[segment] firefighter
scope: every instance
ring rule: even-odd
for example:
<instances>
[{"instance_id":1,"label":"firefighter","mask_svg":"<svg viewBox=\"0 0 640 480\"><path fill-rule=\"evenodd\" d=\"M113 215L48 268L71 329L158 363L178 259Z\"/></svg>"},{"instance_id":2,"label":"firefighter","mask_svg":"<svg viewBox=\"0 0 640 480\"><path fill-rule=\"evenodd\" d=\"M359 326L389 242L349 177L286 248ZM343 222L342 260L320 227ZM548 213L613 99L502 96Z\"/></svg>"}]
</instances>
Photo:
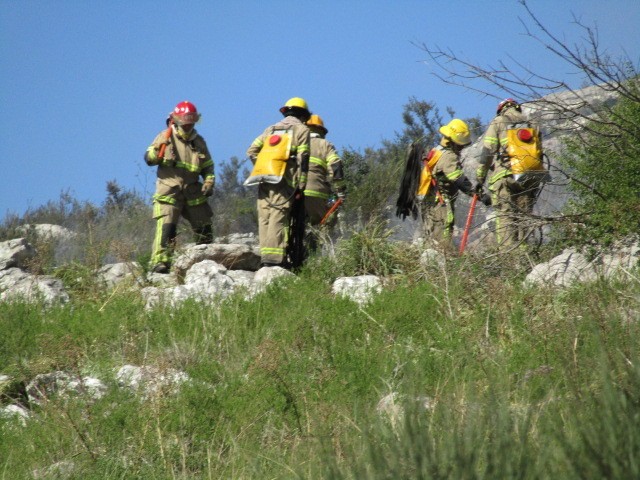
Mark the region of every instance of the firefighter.
<instances>
[{"instance_id":1,"label":"firefighter","mask_svg":"<svg viewBox=\"0 0 640 480\"><path fill-rule=\"evenodd\" d=\"M344 179L342 162L333 144L324 138L328 132L320 115L312 114L306 123L311 131L309 172L307 185L304 192L305 198L305 208L309 223L318 226L330 207L328 203L333 191L343 202L346 197L346 187Z\"/></svg>"},{"instance_id":2,"label":"firefighter","mask_svg":"<svg viewBox=\"0 0 640 480\"><path fill-rule=\"evenodd\" d=\"M522 112L521 105L512 98L507 98L498 104L495 117L491 122L484 136L482 150L477 171L477 182L474 190L481 194L484 190L484 184L488 175L488 188L491 193L492 205L496 209L495 228L497 244L501 247L511 247L524 242L527 234L525 230L523 220L526 215L531 213L541 185L540 176L534 176L531 181L522 182L515 178L512 169L512 161L507 152L508 143L507 132L514 125L528 123ZM539 131L535 129L536 143L541 143Z\"/></svg>"},{"instance_id":3,"label":"firefighter","mask_svg":"<svg viewBox=\"0 0 640 480\"><path fill-rule=\"evenodd\" d=\"M199 135L194 127L201 117L193 103L186 101L177 104L167 119L168 129L158 134L143 156L149 166L157 166L157 176L156 189L153 199L153 218L157 220L151 262L151 271L155 273L169 273L176 239L178 222L181 216L189 222L194 233L196 244L212 243L212 225L211 220L213 213L207 199L213 194L215 178L214 173L214 162L203 137Z\"/></svg>"},{"instance_id":4,"label":"firefighter","mask_svg":"<svg viewBox=\"0 0 640 480\"><path fill-rule=\"evenodd\" d=\"M469 127L465 122L459 119L453 119L446 125L440 127L439 132L443 135L439 145L429 151L423 158L424 167L421 176L421 185L417 196L422 197L421 210L425 238L446 248L452 245L452 238L455 220L455 204L459 190L472 197L473 187L469 179L465 176L460 161L461 151L471 143ZM487 205L490 201L488 196L484 196L480 200Z\"/></svg>"},{"instance_id":5,"label":"firefighter","mask_svg":"<svg viewBox=\"0 0 640 480\"><path fill-rule=\"evenodd\" d=\"M280 266L288 269L290 265L287 259L287 246L289 239L290 216L295 197L302 195L306 187L309 166L310 144L310 130L304 123L311 117L306 100L299 97L293 97L287 101L280 111L284 117L281 121L266 128L262 134L256 138L246 152L254 166L251 176L245 181L245 185L258 185L258 197L257 204L259 227L259 237L262 266Z\"/></svg>"}]
</instances>

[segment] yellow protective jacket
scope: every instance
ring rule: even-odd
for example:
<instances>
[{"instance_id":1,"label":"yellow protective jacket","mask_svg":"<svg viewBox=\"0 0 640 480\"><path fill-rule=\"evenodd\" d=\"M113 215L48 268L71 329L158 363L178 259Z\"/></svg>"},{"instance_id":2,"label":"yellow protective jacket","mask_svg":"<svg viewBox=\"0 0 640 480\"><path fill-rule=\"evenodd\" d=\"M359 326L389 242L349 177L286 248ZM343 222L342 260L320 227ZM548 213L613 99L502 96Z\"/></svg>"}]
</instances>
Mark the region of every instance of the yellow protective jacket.
<instances>
[{"instance_id":1,"label":"yellow protective jacket","mask_svg":"<svg viewBox=\"0 0 640 480\"><path fill-rule=\"evenodd\" d=\"M506 151L507 143L507 132L509 125L526 121L524 115L512 106L504 108L501 114L493 119L484 135L482 153L476 173L478 181L483 183L488 176L488 185L490 190L495 190L497 182L512 174L511 169L511 163Z\"/></svg>"},{"instance_id":2,"label":"yellow protective jacket","mask_svg":"<svg viewBox=\"0 0 640 480\"><path fill-rule=\"evenodd\" d=\"M272 134L275 129L288 129L292 131L291 154L287 164L283 179L290 186L294 188L301 182L306 183L309 169L310 145L310 131L308 127L297 118L293 116L287 116L274 125L267 127L261 135L256 138L248 149L246 154L255 165L258 154L262 148L267 138Z\"/></svg>"},{"instance_id":3,"label":"yellow protective jacket","mask_svg":"<svg viewBox=\"0 0 640 480\"><path fill-rule=\"evenodd\" d=\"M307 185L305 191L305 196L328 199L332 192L332 184L335 192L340 193L345 191L344 176L343 171L342 162L333 144L322 137L320 134L312 132L310 140L310 154L308 178Z\"/></svg>"},{"instance_id":4,"label":"yellow protective jacket","mask_svg":"<svg viewBox=\"0 0 640 480\"><path fill-rule=\"evenodd\" d=\"M199 179L214 179L214 162L204 139L193 129L187 138L182 138L174 124L171 128L171 134L169 139L166 138L166 131L159 133L146 151L145 160L148 165L157 165L157 179L154 200L163 203L174 204L183 201L190 206L206 203L207 199L201 192L202 185ZM157 156L163 143L167 143L162 159Z\"/></svg>"}]
</instances>

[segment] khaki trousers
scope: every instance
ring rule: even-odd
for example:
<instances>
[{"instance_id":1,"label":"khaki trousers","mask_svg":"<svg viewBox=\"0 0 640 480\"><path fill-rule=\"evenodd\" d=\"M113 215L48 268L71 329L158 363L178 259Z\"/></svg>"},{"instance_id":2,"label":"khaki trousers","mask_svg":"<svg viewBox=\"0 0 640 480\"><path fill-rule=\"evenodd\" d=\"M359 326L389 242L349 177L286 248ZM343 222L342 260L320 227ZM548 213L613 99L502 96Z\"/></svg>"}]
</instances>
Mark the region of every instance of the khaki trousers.
<instances>
[{"instance_id":1,"label":"khaki trousers","mask_svg":"<svg viewBox=\"0 0 640 480\"><path fill-rule=\"evenodd\" d=\"M207 202L196 206L189 206L182 202L177 202L173 204L155 201L153 207L153 218L156 219L156 230L152 250L151 265L161 262L170 264L172 259L175 246L175 241L177 230L177 226L181 216L189 222L194 233L196 243L211 243L211 220L213 213L211 208Z\"/></svg>"},{"instance_id":2,"label":"khaki trousers","mask_svg":"<svg viewBox=\"0 0 640 480\"><path fill-rule=\"evenodd\" d=\"M443 245L447 245L451 243L453 234L455 215L455 203L449 200L441 203L431 197L427 197L421 205L421 215L425 240L434 242Z\"/></svg>"},{"instance_id":3,"label":"khaki trousers","mask_svg":"<svg viewBox=\"0 0 640 480\"><path fill-rule=\"evenodd\" d=\"M508 248L524 242L533 230L528 223L529 216L533 210L538 190L538 185L521 186L508 176L492 185L492 205L496 212L496 222L495 229L497 245L502 248Z\"/></svg>"},{"instance_id":4,"label":"khaki trousers","mask_svg":"<svg viewBox=\"0 0 640 480\"><path fill-rule=\"evenodd\" d=\"M262 263L281 264L286 260L286 252L289 236L290 215L293 203L293 190L282 180L279 184L272 184L262 183L259 187L257 206L258 213L259 237L261 259Z\"/></svg>"}]
</instances>

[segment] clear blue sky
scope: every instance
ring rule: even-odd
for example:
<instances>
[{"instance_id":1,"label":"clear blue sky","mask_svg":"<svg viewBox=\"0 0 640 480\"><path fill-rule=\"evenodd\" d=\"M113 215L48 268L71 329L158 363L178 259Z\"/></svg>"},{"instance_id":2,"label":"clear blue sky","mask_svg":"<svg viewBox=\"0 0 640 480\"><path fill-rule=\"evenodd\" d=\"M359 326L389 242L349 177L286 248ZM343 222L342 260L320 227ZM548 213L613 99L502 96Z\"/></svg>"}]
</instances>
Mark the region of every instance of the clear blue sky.
<instances>
[{"instance_id":1,"label":"clear blue sky","mask_svg":"<svg viewBox=\"0 0 640 480\"><path fill-rule=\"evenodd\" d=\"M270 2L261 0L208 1L120 0L0 0L0 110L4 121L0 136L3 185L0 189L0 221L9 213L21 214L69 191L75 198L100 204L106 197L105 183L110 180L146 195L153 194L155 171L143 163L143 152L163 126L167 114L180 100L194 101L204 117L197 129L206 139L217 165L235 155L241 158L252 140L268 125L281 118L278 109L291 96L303 96L329 127L329 137L339 149L376 147L402 129L401 111L410 96L433 101L443 110L450 105L460 117L479 115L488 121L497 102L442 83L432 75L426 53L413 44L424 42L449 49L472 61L486 66L515 55L538 72L562 78L571 72L526 36L518 18L527 16L516 0L438 2L425 0L343 0ZM571 43L580 43L579 32L571 24L573 12L585 23L598 26L602 47L617 56L624 44L628 55L637 62L640 48L640 0L530 0L529 4L546 26Z\"/></svg>"}]
</instances>

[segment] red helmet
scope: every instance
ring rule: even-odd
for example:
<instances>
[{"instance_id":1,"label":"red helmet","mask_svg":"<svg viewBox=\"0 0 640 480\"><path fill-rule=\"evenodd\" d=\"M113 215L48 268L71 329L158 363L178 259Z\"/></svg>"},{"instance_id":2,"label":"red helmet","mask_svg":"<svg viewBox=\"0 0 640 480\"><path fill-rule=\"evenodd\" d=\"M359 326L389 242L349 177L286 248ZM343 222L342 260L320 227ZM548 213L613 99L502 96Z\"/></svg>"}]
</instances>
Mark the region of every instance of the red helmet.
<instances>
[{"instance_id":1,"label":"red helmet","mask_svg":"<svg viewBox=\"0 0 640 480\"><path fill-rule=\"evenodd\" d=\"M510 106L515 106L519 112L520 110L520 106L517 101L512 98L508 98L503 100L498 104L496 111L496 114L500 114L500 113L505 107Z\"/></svg>"},{"instance_id":2,"label":"red helmet","mask_svg":"<svg viewBox=\"0 0 640 480\"><path fill-rule=\"evenodd\" d=\"M200 115L197 111L196 106L192 103L188 101L184 101L177 104L173 111L170 115L172 120L178 125L196 124L200 119Z\"/></svg>"}]
</instances>

